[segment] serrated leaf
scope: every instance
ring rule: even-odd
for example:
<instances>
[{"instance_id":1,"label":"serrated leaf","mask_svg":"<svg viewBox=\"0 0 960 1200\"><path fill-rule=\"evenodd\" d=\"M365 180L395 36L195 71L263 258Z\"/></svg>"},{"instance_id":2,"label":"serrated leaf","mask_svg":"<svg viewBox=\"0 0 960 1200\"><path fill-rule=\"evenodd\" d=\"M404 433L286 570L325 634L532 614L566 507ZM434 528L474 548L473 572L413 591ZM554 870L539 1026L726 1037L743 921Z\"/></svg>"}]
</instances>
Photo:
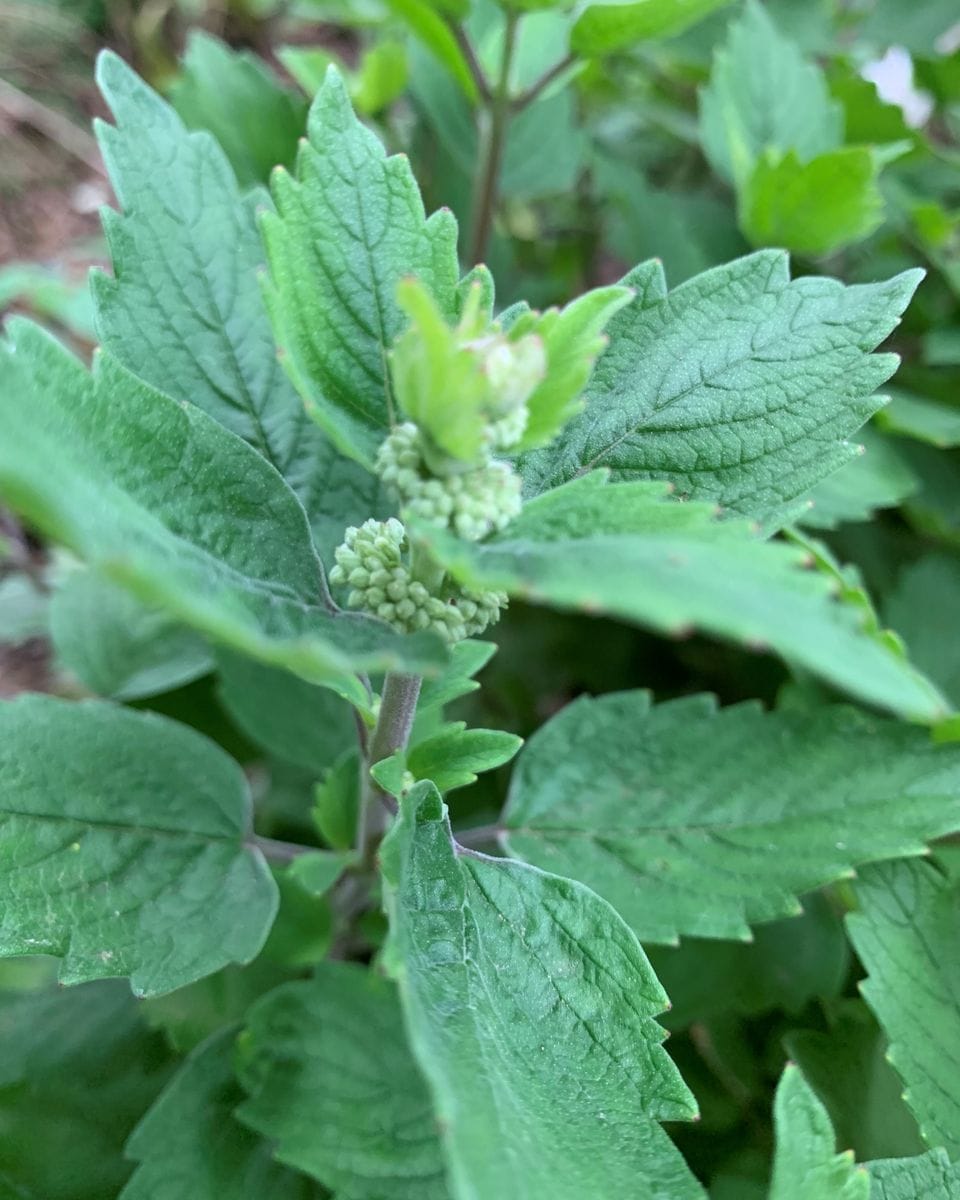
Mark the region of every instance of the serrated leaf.
<instances>
[{"instance_id":1,"label":"serrated leaf","mask_svg":"<svg viewBox=\"0 0 960 1200\"><path fill-rule=\"evenodd\" d=\"M837 1006L828 1009L829 1030L796 1030L785 1035L784 1044L790 1057L796 1061L826 1107L842 1145L852 1148L859 1160L890 1156L907 1156L922 1153L925 1148L913 1117L902 1098L902 1084L886 1058L887 1044L876 1021L861 1000L844 1000Z\"/></svg>"},{"instance_id":2,"label":"serrated leaf","mask_svg":"<svg viewBox=\"0 0 960 1200\"><path fill-rule=\"evenodd\" d=\"M880 1160L868 1164L871 1181L871 1200L960 1200L960 1164L951 1164L947 1155L942 1149L935 1149L920 1157Z\"/></svg>"},{"instance_id":3,"label":"serrated leaf","mask_svg":"<svg viewBox=\"0 0 960 1200\"><path fill-rule=\"evenodd\" d=\"M523 457L521 466L528 495L554 487L593 467L608 465L621 479L659 478L671 482L681 496L713 501L729 510L763 520L770 527L782 522L795 500L855 453L845 441L883 402L871 395L897 367L895 356L869 354L894 328L922 276L910 271L885 283L849 286L824 278L806 277L790 281L786 254L768 249L692 278L668 294L661 268L653 262L634 269L623 281L637 288L636 299L613 319L608 329L610 343L584 392L586 410L572 421L551 446Z\"/></svg>"},{"instance_id":4,"label":"serrated leaf","mask_svg":"<svg viewBox=\"0 0 960 1200\"><path fill-rule=\"evenodd\" d=\"M125 984L102 980L70 989L47 987L0 993L0 1121L5 1135L0 1140L0 1194L7 1200L96 1200L116 1196L132 1169L123 1159L123 1145L133 1126L169 1078L172 1062L161 1037L145 1027L139 1007Z\"/></svg>"},{"instance_id":5,"label":"serrated leaf","mask_svg":"<svg viewBox=\"0 0 960 1200\"><path fill-rule=\"evenodd\" d=\"M413 274L427 287L443 314L452 321L457 316L457 225L446 209L428 219L406 156L386 157L381 143L354 116L341 76L332 68L310 109L307 141L299 151L295 179L280 169L273 176L272 189L277 211L263 213L262 225L270 266L267 301L285 367L312 415L344 453L369 466L394 417L385 355L406 324L396 298L397 283Z\"/></svg>"},{"instance_id":6,"label":"serrated leaf","mask_svg":"<svg viewBox=\"0 0 960 1200\"><path fill-rule=\"evenodd\" d=\"M668 1003L634 936L607 904L581 885L519 864L461 851L452 840L445 806L433 785L424 782L401 801L401 814L380 850L391 931L386 963L398 982L413 1050L433 1094L450 1171L451 1192L460 1200L485 1200L508 1195L519 1200L581 1200L585 1196L700 1198L704 1193L656 1121L692 1117L693 1100L661 1046L663 1032L653 1019Z\"/></svg>"},{"instance_id":7,"label":"serrated leaf","mask_svg":"<svg viewBox=\"0 0 960 1200\"><path fill-rule=\"evenodd\" d=\"M365 660L370 669L389 668L407 657L437 662L433 640L405 639L374 620L331 612L303 508L271 466L257 453L194 406L179 404L133 377L106 354L98 358L92 377L71 355L36 327L20 320L9 324L10 342L0 346L0 413L5 434L0 444L0 495L50 538L62 542L93 567L153 605L203 633L242 652L332 686L363 708L369 695L353 673Z\"/></svg>"},{"instance_id":8,"label":"serrated leaf","mask_svg":"<svg viewBox=\"0 0 960 1200\"><path fill-rule=\"evenodd\" d=\"M889 1059L906 1083L905 1097L928 1144L943 1147L954 1157L960 1150L960 983L957 970L956 933L960 916L960 889L929 863L902 861L879 864L863 871L855 889L860 909L847 917L849 935L868 975L859 988L878 1018L890 1042Z\"/></svg>"},{"instance_id":9,"label":"serrated leaf","mask_svg":"<svg viewBox=\"0 0 960 1200\"><path fill-rule=\"evenodd\" d=\"M127 1145L127 1155L139 1164L118 1200L163 1200L167 1197L188 1197L192 1200L245 1200L268 1196L273 1200L310 1200L321 1195L313 1182L273 1162L270 1145L235 1121L232 1111L243 1096L231 1069L236 1029L219 1032L193 1051L134 1131Z\"/></svg>"},{"instance_id":10,"label":"serrated leaf","mask_svg":"<svg viewBox=\"0 0 960 1200\"><path fill-rule=\"evenodd\" d=\"M794 151L764 153L756 162L745 181L739 203L741 226L749 241L756 246L779 246L803 256L822 256L859 241L879 227L883 219L883 199L878 186L879 162L871 147L847 145L803 162Z\"/></svg>"},{"instance_id":11,"label":"serrated leaf","mask_svg":"<svg viewBox=\"0 0 960 1200\"><path fill-rule=\"evenodd\" d=\"M591 58L627 48L643 40L670 37L680 33L714 11L728 4L731 0L609 0L598 2L594 1L583 7L571 30L570 45L574 52Z\"/></svg>"},{"instance_id":12,"label":"serrated leaf","mask_svg":"<svg viewBox=\"0 0 960 1200\"><path fill-rule=\"evenodd\" d=\"M334 1190L340 1200L447 1200L444 1163L427 1090L407 1046L394 988L379 976L356 965L325 963L319 967L313 980L285 985L260 1001L252 1011L240 1047L240 1077L249 1097L236 1114L246 1125L273 1140L277 1159L306 1172Z\"/></svg>"},{"instance_id":13,"label":"serrated leaf","mask_svg":"<svg viewBox=\"0 0 960 1200\"><path fill-rule=\"evenodd\" d=\"M812 713L766 712L752 702L719 709L712 697L698 696L653 706L648 692L625 692L574 701L530 738L516 763L503 820L505 845L510 852L545 869L576 877L606 897L645 941L673 942L678 935L749 938L749 925L798 912L797 894L851 874L858 863L925 851L925 841L960 828L960 747L935 746L925 731L837 706Z\"/></svg>"},{"instance_id":14,"label":"serrated leaf","mask_svg":"<svg viewBox=\"0 0 960 1200\"><path fill-rule=\"evenodd\" d=\"M522 739L510 733L485 729L468 729L465 722L454 722L440 732L413 746L407 756L407 767L417 780L431 780L440 792L444 793L474 783L479 774L496 768L511 760L522 745Z\"/></svg>"},{"instance_id":15,"label":"serrated leaf","mask_svg":"<svg viewBox=\"0 0 960 1200\"><path fill-rule=\"evenodd\" d=\"M293 162L298 140L303 132L307 106L300 96L281 85L262 60L248 52L236 52L220 40L195 29L189 37L180 75L175 79L170 91L171 102L184 123L192 129L207 129L214 135L226 154L241 185L245 187L266 182L271 170L278 164L288 165Z\"/></svg>"},{"instance_id":16,"label":"serrated leaf","mask_svg":"<svg viewBox=\"0 0 960 1200\"><path fill-rule=\"evenodd\" d=\"M50 607L50 631L59 660L97 695L125 701L151 696L179 687L207 673L213 666L211 651L201 636L172 619L167 613L145 607L124 590L91 571L71 572L55 591Z\"/></svg>"},{"instance_id":17,"label":"serrated leaf","mask_svg":"<svg viewBox=\"0 0 960 1200\"><path fill-rule=\"evenodd\" d=\"M287 671L275 669L239 654L221 649L216 656L220 683L218 691L220 700L236 724L252 741L275 757L313 772L317 778L334 765L344 752L355 743L356 731L350 706L328 689L311 684Z\"/></svg>"},{"instance_id":18,"label":"serrated leaf","mask_svg":"<svg viewBox=\"0 0 960 1200\"><path fill-rule=\"evenodd\" d=\"M105 52L98 61L97 79L117 125L97 124L97 134L122 214L105 210L104 219L114 270L113 278L94 272L92 282L102 343L134 374L178 400L197 405L260 451L287 480L306 507L321 553L327 562L346 525L386 514L378 482L336 450L310 418L278 362L272 332L256 275L265 260L254 208L266 202L262 194L244 198L220 147L205 133L188 133L174 111L115 55Z\"/></svg>"},{"instance_id":19,"label":"serrated leaf","mask_svg":"<svg viewBox=\"0 0 960 1200\"><path fill-rule=\"evenodd\" d=\"M779 33L765 7L755 0L749 0L740 18L730 24L725 44L715 50L709 84L700 93L701 135L705 153L719 175L731 182L745 178L764 150L794 151L802 162L836 148L843 141L843 109L830 95L826 80L818 67L805 59L797 46Z\"/></svg>"},{"instance_id":20,"label":"serrated leaf","mask_svg":"<svg viewBox=\"0 0 960 1200\"><path fill-rule=\"evenodd\" d=\"M833 529L844 521L865 521L877 510L895 506L916 491L919 481L906 460L899 452L896 441L879 435L868 425L856 435L862 453L818 484L808 497L812 507L800 519L804 526L817 529Z\"/></svg>"},{"instance_id":21,"label":"serrated leaf","mask_svg":"<svg viewBox=\"0 0 960 1200\"><path fill-rule=\"evenodd\" d=\"M0 955L49 953L61 956L60 981L70 984L98 978L127 976L136 995L160 994L181 987L231 962L249 962L261 949L277 910L277 892L261 854L249 844L252 807L241 768L208 739L167 719L95 701L72 703L39 696L25 696L0 706L0 851L5 865L0 936Z\"/></svg>"},{"instance_id":22,"label":"serrated leaf","mask_svg":"<svg viewBox=\"0 0 960 1200\"><path fill-rule=\"evenodd\" d=\"M870 1179L865 1169L854 1165L852 1152L836 1154L835 1138L828 1114L795 1065L787 1064L777 1088L774 1107L776 1139L770 1200L836 1200L868 1200L871 1188Z\"/></svg>"},{"instance_id":23,"label":"serrated leaf","mask_svg":"<svg viewBox=\"0 0 960 1200\"><path fill-rule=\"evenodd\" d=\"M768 648L867 701L926 720L945 714L945 700L906 660L901 649L878 636L870 613L837 592L837 580L805 569L807 554L761 538L743 521L718 522L707 505L668 501L662 485L640 482L609 484L605 472L594 472L528 502L518 518L487 543L467 543L412 517L407 525L415 542L423 543L454 577L470 588L503 590L522 599L559 608L614 615L674 636L697 629L756 648Z\"/></svg>"}]
</instances>

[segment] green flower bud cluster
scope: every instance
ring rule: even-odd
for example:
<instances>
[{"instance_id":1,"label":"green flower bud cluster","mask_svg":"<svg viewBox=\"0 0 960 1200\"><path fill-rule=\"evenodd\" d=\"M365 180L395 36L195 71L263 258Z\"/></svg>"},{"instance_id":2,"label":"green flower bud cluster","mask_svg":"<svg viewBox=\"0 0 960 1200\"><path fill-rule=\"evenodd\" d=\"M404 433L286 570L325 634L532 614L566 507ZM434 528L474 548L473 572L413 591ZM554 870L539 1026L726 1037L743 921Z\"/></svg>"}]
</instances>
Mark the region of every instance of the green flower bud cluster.
<instances>
[{"instance_id":1,"label":"green flower bud cluster","mask_svg":"<svg viewBox=\"0 0 960 1200\"><path fill-rule=\"evenodd\" d=\"M489 458L482 466L460 473L434 477L427 471L422 451L422 435L413 423L404 423L395 428L379 448L375 466L381 479L395 494L403 508L436 525L450 528L466 541L477 541L502 528L520 513L521 506L521 480L509 463Z\"/></svg>"},{"instance_id":2,"label":"green flower bud cluster","mask_svg":"<svg viewBox=\"0 0 960 1200\"><path fill-rule=\"evenodd\" d=\"M404 556L406 537L404 526L395 517L383 522L370 519L360 527L348 527L344 541L335 552L335 565L329 575L331 584L349 587L347 607L374 614L401 632L432 630L451 643L479 634L498 619L507 602L506 594L495 592L474 592L445 581L439 595L433 595L422 582L415 578Z\"/></svg>"}]
</instances>

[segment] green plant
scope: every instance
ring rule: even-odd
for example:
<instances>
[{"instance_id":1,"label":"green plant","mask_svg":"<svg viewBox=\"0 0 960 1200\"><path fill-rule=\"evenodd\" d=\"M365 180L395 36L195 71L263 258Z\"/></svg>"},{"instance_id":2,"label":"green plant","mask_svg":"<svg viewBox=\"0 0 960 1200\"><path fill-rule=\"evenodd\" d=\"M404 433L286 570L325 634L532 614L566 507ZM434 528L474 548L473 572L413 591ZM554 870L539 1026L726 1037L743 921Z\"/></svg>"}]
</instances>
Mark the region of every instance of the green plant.
<instances>
[{"instance_id":1,"label":"green plant","mask_svg":"<svg viewBox=\"0 0 960 1200\"><path fill-rule=\"evenodd\" d=\"M114 54L101 56L97 78L113 119L96 130L120 207L104 217L113 272L91 279L99 347L90 368L28 319L11 318L0 351L0 499L16 516L0 590L23 629L50 631L63 695L26 694L0 704L0 1030L1 1189L26 1197L337 1197L341 1200L555 1200L769 1196L773 1200L960 1196L960 1005L953 954L960 894L955 638L892 634L835 541L810 536L899 502L920 484L906 443L938 464L932 499L863 552L880 577L896 539L922 538L883 604L898 630L960 593L955 552L956 412L914 364L918 393L876 396L899 362L878 349L896 330L924 273L912 268L849 285L807 267L792 278L780 240L811 256L876 235L881 169L896 156L848 146L824 77L754 4L735 14L700 100L705 157L731 186L730 217L760 248L669 287L658 259L552 307L498 306L492 271L458 257L458 222L448 209L427 214L411 165L356 117L349 93L381 112L380 68L403 87L393 50L349 89L336 68L324 72L295 161L288 152L299 104L283 91L277 142L194 130ZM491 84L455 3L396 3L480 114L471 245L491 240L511 129L591 59L685 29L718 3L592 4L566 16L520 2L469 17L496 26L502 69ZM275 86L263 69L198 40L175 99L189 122L222 128L217 96L251 94L224 82L205 94L205 57L259 95ZM787 211L780 172L818 175L824 156L867 160L858 202ZM765 126L739 90L752 39L809 102ZM516 88L512 68L540 17L565 22L569 51ZM950 329L950 241L941 239L930 304ZM20 521L53 548L38 569ZM623 178L608 161L595 182L617 194ZM869 421L867 471L849 441ZM524 709L525 687L543 694L535 716ZM286 54L303 79L318 62ZM254 186L271 158L270 194ZM867 976L856 999L854 953Z\"/></svg>"}]
</instances>

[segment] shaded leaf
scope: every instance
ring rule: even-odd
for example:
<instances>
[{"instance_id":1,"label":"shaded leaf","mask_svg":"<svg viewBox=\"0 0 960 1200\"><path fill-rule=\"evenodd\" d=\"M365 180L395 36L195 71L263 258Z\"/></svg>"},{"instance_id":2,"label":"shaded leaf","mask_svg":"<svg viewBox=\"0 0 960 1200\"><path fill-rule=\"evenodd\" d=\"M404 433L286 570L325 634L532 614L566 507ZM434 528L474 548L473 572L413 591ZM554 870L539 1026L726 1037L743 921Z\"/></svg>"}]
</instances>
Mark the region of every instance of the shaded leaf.
<instances>
[{"instance_id":1,"label":"shaded leaf","mask_svg":"<svg viewBox=\"0 0 960 1200\"><path fill-rule=\"evenodd\" d=\"M960 889L925 861L881 863L863 871L855 890L860 909L847 917L849 936L868 973L859 989L878 1018L890 1042L888 1057L907 1085L904 1095L928 1144L944 1147L955 1157L960 1148L960 972L956 952L956 933L960 919Z\"/></svg>"},{"instance_id":2,"label":"shaded leaf","mask_svg":"<svg viewBox=\"0 0 960 1200\"><path fill-rule=\"evenodd\" d=\"M750 943L684 937L678 947L646 946L649 960L672 1003L662 1022L671 1030L731 1013L756 1014L779 1008L795 1014L812 998L827 999L840 993L847 978L851 957L840 919L827 899L817 892L803 899L804 914L760 925L752 930Z\"/></svg>"},{"instance_id":3,"label":"shaded leaf","mask_svg":"<svg viewBox=\"0 0 960 1200\"><path fill-rule=\"evenodd\" d=\"M250 1096L237 1112L242 1122L274 1141L277 1160L305 1171L335 1191L340 1200L447 1200L443 1161L429 1097L407 1045L394 987L376 974L355 965L327 963L319 967L313 980L284 985L259 1002L251 1012L240 1046L240 1080Z\"/></svg>"},{"instance_id":4,"label":"shaded leaf","mask_svg":"<svg viewBox=\"0 0 960 1200\"><path fill-rule=\"evenodd\" d=\"M219 1032L192 1053L132 1134L127 1146L127 1155L139 1164L119 1200L171 1200L189 1196L191 1200L244 1200L268 1196L273 1200L311 1200L321 1194L309 1180L274 1163L269 1145L234 1120L233 1110L243 1096L233 1074L232 1061L236 1029Z\"/></svg>"},{"instance_id":5,"label":"shaded leaf","mask_svg":"<svg viewBox=\"0 0 960 1200\"><path fill-rule=\"evenodd\" d=\"M58 658L95 694L120 700L132 700L172 690L209 672L214 662L204 639L163 612L146 607L121 588L90 571L70 573L55 591L50 608L51 633Z\"/></svg>"},{"instance_id":6,"label":"shaded leaf","mask_svg":"<svg viewBox=\"0 0 960 1200\"><path fill-rule=\"evenodd\" d=\"M0 1195L15 1200L98 1200L116 1196L132 1169L123 1157L123 1144L139 1117L165 1084L172 1065L162 1038L146 1028L137 1004L126 985L113 981L101 981L66 990L54 987L0 993L0 1157Z\"/></svg>"},{"instance_id":7,"label":"shaded leaf","mask_svg":"<svg viewBox=\"0 0 960 1200\"><path fill-rule=\"evenodd\" d=\"M831 1026L825 1033L818 1030L796 1030L787 1034L784 1041L787 1052L796 1061L826 1107L841 1143L853 1150L859 1160L891 1156L907 1156L921 1153L925 1148L913 1117L902 1098L902 1083L887 1060L887 1044L877 1023L861 1000L846 1000L831 1012Z\"/></svg>"},{"instance_id":8,"label":"shaded leaf","mask_svg":"<svg viewBox=\"0 0 960 1200\"><path fill-rule=\"evenodd\" d=\"M893 507L917 489L919 481L907 462L899 452L895 441L878 434L868 425L856 435L863 451L860 455L820 482L808 497L812 506L800 521L804 526L820 529L832 529L842 522L867 520L878 509Z\"/></svg>"},{"instance_id":9,"label":"shaded leaf","mask_svg":"<svg viewBox=\"0 0 960 1200\"><path fill-rule=\"evenodd\" d=\"M854 1165L852 1152L836 1155L834 1134L828 1114L795 1065L786 1066L776 1091L774 1111L776 1142L770 1200L808 1200L815 1195L818 1200L867 1200L870 1195L870 1179L865 1169Z\"/></svg>"},{"instance_id":10,"label":"shaded leaf","mask_svg":"<svg viewBox=\"0 0 960 1200\"><path fill-rule=\"evenodd\" d=\"M234 721L252 741L277 758L302 767L318 777L331 767L355 741L356 731L350 707L338 695L291 674L229 651L220 649L217 654L217 667L220 679L219 698Z\"/></svg>"},{"instance_id":11,"label":"shaded leaf","mask_svg":"<svg viewBox=\"0 0 960 1200\"><path fill-rule=\"evenodd\" d=\"M902 569L884 607L884 617L905 640L913 660L937 682L956 705L960 705L960 639L957 634L960 611L960 557L946 553L929 552Z\"/></svg>"},{"instance_id":12,"label":"shaded leaf","mask_svg":"<svg viewBox=\"0 0 960 1200\"><path fill-rule=\"evenodd\" d=\"M304 127L307 107L300 97L283 86L260 58L248 52L236 52L216 38L195 29L189 38L180 73L170 90L171 102L184 123L191 129L206 129L214 135L226 154L241 185L246 187L265 182L276 164L291 165Z\"/></svg>"}]
</instances>

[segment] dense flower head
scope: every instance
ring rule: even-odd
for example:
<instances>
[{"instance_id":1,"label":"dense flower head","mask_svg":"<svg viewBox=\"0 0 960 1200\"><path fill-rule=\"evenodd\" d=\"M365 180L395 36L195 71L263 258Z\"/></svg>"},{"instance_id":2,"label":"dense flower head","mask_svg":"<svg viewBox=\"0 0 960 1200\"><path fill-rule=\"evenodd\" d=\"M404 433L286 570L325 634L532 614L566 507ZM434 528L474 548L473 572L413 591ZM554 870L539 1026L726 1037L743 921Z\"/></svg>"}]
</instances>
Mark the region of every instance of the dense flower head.
<instances>
[{"instance_id":1,"label":"dense flower head","mask_svg":"<svg viewBox=\"0 0 960 1200\"><path fill-rule=\"evenodd\" d=\"M489 591L474 592L448 580L443 582L435 595L415 575L405 559L406 535L403 524L394 517L384 522L370 519L361 526L347 528L344 541L335 552L335 564L330 573L330 583L349 588L346 601L348 607L375 615L402 632L433 631L451 643L480 634L496 621L507 602L506 594Z\"/></svg>"},{"instance_id":2,"label":"dense flower head","mask_svg":"<svg viewBox=\"0 0 960 1200\"><path fill-rule=\"evenodd\" d=\"M377 473L394 494L403 509L429 522L452 530L464 540L477 541L502 528L519 514L521 506L521 480L509 463L492 458L471 470L440 476L429 474L424 461L421 434L414 424L407 422L396 427L381 445L376 462Z\"/></svg>"}]
</instances>

